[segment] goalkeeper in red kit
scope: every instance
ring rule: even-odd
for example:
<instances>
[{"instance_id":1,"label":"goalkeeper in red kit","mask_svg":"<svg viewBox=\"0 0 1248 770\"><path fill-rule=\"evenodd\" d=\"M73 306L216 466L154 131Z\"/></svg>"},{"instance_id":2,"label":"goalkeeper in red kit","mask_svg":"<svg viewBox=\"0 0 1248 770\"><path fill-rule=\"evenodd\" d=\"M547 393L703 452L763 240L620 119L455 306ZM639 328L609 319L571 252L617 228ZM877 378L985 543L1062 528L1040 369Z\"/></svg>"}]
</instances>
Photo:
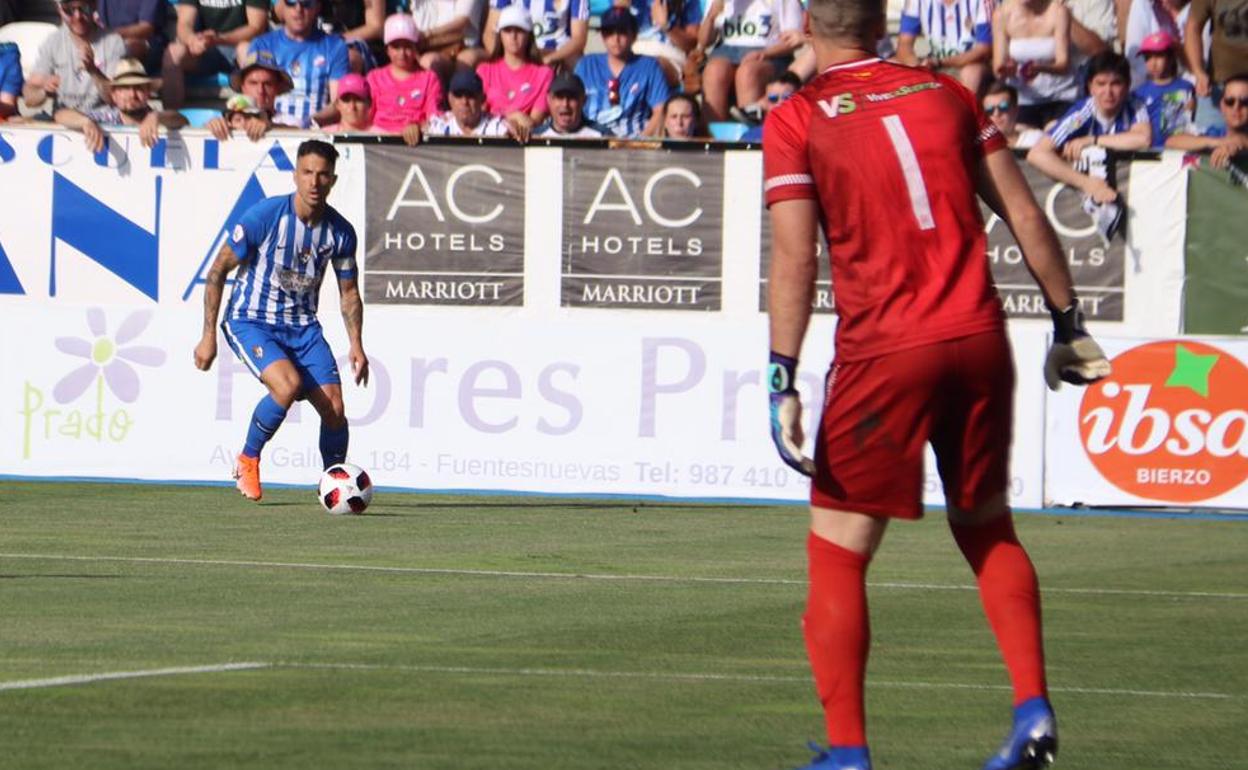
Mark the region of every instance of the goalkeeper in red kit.
<instances>
[{"instance_id":1,"label":"goalkeeper in red kit","mask_svg":"<svg viewBox=\"0 0 1248 770\"><path fill-rule=\"evenodd\" d=\"M774 232L769 289L771 430L782 460L812 477L808 604L803 619L804 635L830 743L807 770L870 770L862 691L870 637L864 575L891 518L920 518L924 443L932 443L945 493L950 531L976 576L984 610L1000 648L1014 690L1012 727L998 753L988 759L983 770L1044 768L1057 753L1057 724L1047 696L1037 574L1015 534L1007 498L1014 372L1002 309L987 263L983 223L976 197L980 197L1009 225L1050 308L1056 336L1044 368L1049 387L1094 381L1109 374L1109 362L1084 328L1069 272L1055 234L1037 205L1003 138L964 87L941 74L879 60L874 53L885 23L884 0L810 0L806 24L821 74L768 116L763 138L765 193ZM827 235L838 325L813 461L802 456L801 404L795 387L797 359L809 320L816 272L816 238L819 225Z\"/></svg>"}]
</instances>

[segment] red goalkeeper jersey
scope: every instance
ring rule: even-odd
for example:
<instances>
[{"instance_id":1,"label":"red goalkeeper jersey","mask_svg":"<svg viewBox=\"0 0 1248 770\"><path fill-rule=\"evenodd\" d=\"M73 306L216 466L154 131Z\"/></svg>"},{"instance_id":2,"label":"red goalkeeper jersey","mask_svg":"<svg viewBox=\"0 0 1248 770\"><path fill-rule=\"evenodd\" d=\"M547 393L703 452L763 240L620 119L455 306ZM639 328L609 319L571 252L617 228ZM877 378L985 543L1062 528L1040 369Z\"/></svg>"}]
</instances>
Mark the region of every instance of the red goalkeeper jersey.
<instances>
[{"instance_id":1,"label":"red goalkeeper jersey","mask_svg":"<svg viewBox=\"0 0 1248 770\"><path fill-rule=\"evenodd\" d=\"M836 353L838 360L857 360L1004 327L1004 315L986 259L984 227L976 197L976 170L981 157L1006 147L1005 140L964 87L946 76L872 58L828 68L768 116L763 133L765 196L768 206L790 199L815 199L828 244L837 314Z\"/></svg>"}]
</instances>

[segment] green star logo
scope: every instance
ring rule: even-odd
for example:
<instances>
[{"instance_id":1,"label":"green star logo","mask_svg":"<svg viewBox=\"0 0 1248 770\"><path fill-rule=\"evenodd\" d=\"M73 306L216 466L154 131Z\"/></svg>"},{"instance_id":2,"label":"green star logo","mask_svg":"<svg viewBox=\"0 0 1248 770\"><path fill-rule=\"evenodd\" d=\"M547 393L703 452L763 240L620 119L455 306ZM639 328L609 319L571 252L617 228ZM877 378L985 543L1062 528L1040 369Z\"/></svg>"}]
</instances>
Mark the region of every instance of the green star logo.
<instances>
[{"instance_id":1,"label":"green star logo","mask_svg":"<svg viewBox=\"0 0 1248 770\"><path fill-rule=\"evenodd\" d=\"M1208 398L1209 392L1209 377L1212 369L1220 358L1218 354L1201 355L1193 352L1182 345L1175 345L1175 363L1172 371L1165 382L1165 387L1187 387L1204 398Z\"/></svg>"}]
</instances>

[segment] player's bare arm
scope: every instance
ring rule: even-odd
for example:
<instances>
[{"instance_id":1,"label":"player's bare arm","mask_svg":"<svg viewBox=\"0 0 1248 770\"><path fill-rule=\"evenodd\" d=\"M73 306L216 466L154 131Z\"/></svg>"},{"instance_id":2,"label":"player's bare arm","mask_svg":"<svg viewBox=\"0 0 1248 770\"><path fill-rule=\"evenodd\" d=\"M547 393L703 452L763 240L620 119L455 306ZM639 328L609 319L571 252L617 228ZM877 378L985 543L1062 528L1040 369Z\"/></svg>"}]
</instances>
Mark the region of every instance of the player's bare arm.
<instances>
[{"instance_id":1,"label":"player's bare arm","mask_svg":"<svg viewBox=\"0 0 1248 770\"><path fill-rule=\"evenodd\" d=\"M798 357L810 318L817 267L816 253L817 231L817 203L812 198L778 201L770 207L773 241L769 279L769 295L770 347L772 351L794 358Z\"/></svg>"},{"instance_id":2,"label":"player's bare arm","mask_svg":"<svg viewBox=\"0 0 1248 770\"><path fill-rule=\"evenodd\" d=\"M217 321L227 275L239 265L240 261L228 243L223 246L211 265L205 278L204 313L204 322L201 340L194 350L195 366L201 370L208 370L215 359L217 351L216 333L217 329Z\"/></svg>"},{"instance_id":3,"label":"player's bare arm","mask_svg":"<svg viewBox=\"0 0 1248 770\"><path fill-rule=\"evenodd\" d=\"M362 336L363 303L358 288L358 283L355 277L339 279L341 311L348 336L350 349L348 355L357 385L367 385L369 376L369 363L363 349Z\"/></svg>"},{"instance_id":4,"label":"player's bare arm","mask_svg":"<svg viewBox=\"0 0 1248 770\"><path fill-rule=\"evenodd\" d=\"M1006 149L989 154L980 161L977 171L977 192L987 205L1007 224L1022 250L1027 267L1037 282L1050 306L1060 308L1068 307L1074 300L1073 280L1056 234L1036 201L1012 154Z\"/></svg>"}]
</instances>

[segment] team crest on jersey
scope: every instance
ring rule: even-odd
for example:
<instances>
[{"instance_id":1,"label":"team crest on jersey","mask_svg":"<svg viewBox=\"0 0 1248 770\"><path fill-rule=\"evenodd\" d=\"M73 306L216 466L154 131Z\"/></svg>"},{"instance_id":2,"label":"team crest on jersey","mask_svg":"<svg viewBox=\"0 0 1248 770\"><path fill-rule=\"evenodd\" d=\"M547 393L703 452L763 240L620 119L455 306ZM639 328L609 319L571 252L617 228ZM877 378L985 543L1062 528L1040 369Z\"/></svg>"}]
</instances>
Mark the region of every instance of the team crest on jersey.
<instances>
[{"instance_id":1,"label":"team crest on jersey","mask_svg":"<svg viewBox=\"0 0 1248 770\"><path fill-rule=\"evenodd\" d=\"M245 237L245 232L243 227L240 223L235 225L232 231L232 240L237 243L242 242Z\"/></svg>"},{"instance_id":2,"label":"team crest on jersey","mask_svg":"<svg viewBox=\"0 0 1248 770\"><path fill-rule=\"evenodd\" d=\"M326 58L322 55L319 55L314 58L313 63L314 68L319 70L325 67L327 62Z\"/></svg>"},{"instance_id":3,"label":"team crest on jersey","mask_svg":"<svg viewBox=\"0 0 1248 770\"><path fill-rule=\"evenodd\" d=\"M302 74L302 70L301 61L295 60L290 65L292 77L298 78Z\"/></svg>"},{"instance_id":4,"label":"team crest on jersey","mask_svg":"<svg viewBox=\"0 0 1248 770\"><path fill-rule=\"evenodd\" d=\"M254 345L252 349L253 356L257 359L262 359L264 354L264 350L262 346L258 345Z\"/></svg>"}]
</instances>

